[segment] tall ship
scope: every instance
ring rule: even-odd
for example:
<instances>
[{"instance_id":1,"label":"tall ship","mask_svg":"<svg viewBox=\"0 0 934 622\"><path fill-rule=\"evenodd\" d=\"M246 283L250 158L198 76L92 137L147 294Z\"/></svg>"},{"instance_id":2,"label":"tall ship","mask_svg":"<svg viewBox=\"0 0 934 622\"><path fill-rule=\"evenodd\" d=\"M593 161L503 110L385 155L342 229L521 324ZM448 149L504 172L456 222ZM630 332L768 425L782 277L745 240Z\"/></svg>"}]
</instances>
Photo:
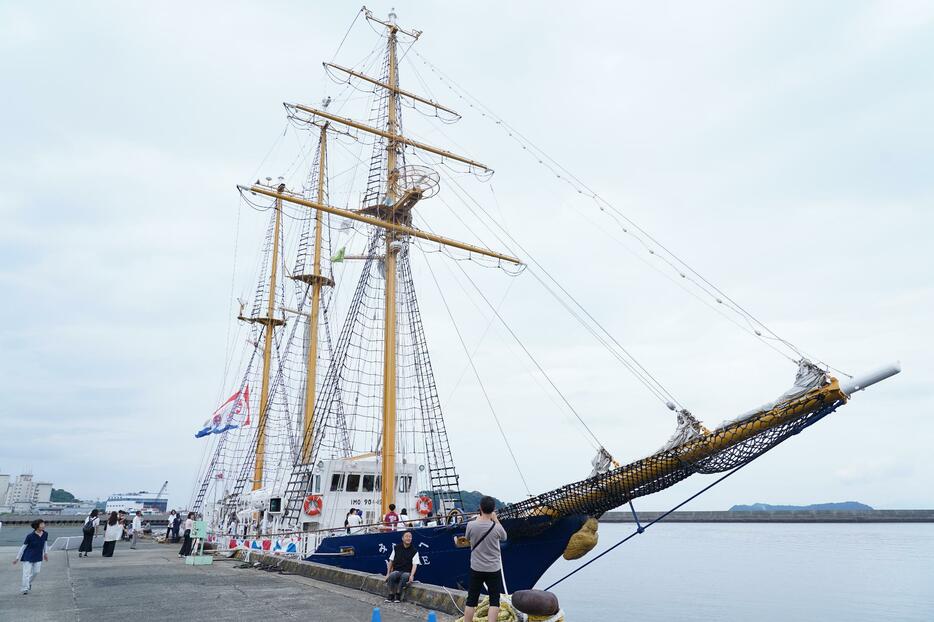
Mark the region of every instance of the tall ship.
<instances>
[{"instance_id":1,"label":"tall ship","mask_svg":"<svg viewBox=\"0 0 934 622\"><path fill-rule=\"evenodd\" d=\"M899 372L897 364L842 381L765 326L628 218L612 216L622 235L634 236L663 268L742 321L740 327L773 348L789 348L796 373L793 387L773 400L715 427L706 427L521 245L468 191L468 182L482 185L494 172L489 164L408 132L408 114L424 116L441 127L461 119L452 107L402 86L400 58L416 58L470 109L488 119L551 174L593 200L603 213L620 213L417 53L420 31L401 26L392 12L385 19L364 8L358 16L376 34L372 52L353 66L324 62L324 71L344 90L319 104L285 103L288 128L306 138L309 148L294 157L301 182L268 176L238 187L244 203L268 218L252 298L240 301L238 329L228 354L228 393L198 433L208 443L190 508L204 515L218 544L292 553L310 561L372 573L385 573L388 552L402 535L382 522L392 503L412 530L423 561L417 580L450 587L465 587L469 571L469 543L464 539L465 523L478 508L465 506L455 455L483 449L460 445L449 436L432 365L432 350L420 308L419 287L436 287L474 374L480 376L454 317L460 313L443 298L446 287L467 287L487 318L502 325L537 375L590 436L596 456L580 470L583 478L504 506L498 513L509 536L502 549L506 586L511 590L531 588L558 558L579 559L596 544L596 523L605 512L670 487L694 474L724 473L743 466L843 406L855 392ZM674 433L661 448L642 459L622 465L595 436L543 363L526 347L470 273L485 268L511 279L532 277L659 402L658 408L672 418ZM500 248L460 240L430 228L418 213L448 192L491 230ZM366 112L355 117L343 109L363 100ZM429 256L454 268L445 274L432 269ZM413 265L421 259L427 267L417 285ZM486 392L477 410L493 407ZM344 524L351 509L362 519ZM447 138L445 130L430 135Z\"/></svg>"}]
</instances>

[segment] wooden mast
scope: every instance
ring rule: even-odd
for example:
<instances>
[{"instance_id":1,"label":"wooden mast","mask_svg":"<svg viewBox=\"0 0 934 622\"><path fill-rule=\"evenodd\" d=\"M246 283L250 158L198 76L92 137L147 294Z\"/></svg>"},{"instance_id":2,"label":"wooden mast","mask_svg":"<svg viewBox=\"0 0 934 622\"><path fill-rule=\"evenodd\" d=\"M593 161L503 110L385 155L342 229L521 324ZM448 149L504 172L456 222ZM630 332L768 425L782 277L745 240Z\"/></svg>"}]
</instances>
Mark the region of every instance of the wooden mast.
<instances>
[{"instance_id":1,"label":"wooden mast","mask_svg":"<svg viewBox=\"0 0 934 622\"><path fill-rule=\"evenodd\" d=\"M266 317L248 319L264 326L263 366L255 456L255 464L252 490L259 490L263 484L263 474L265 447L265 430L268 411L271 360L273 339L273 328L284 323L274 317L277 270L282 208L282 199L277 199L274 207L275 211L267 310ZM279 192L285 191L285 185L281 183L278 187Z\"/></svg>"},{"instance_id":2,"label":"wooden mast","mask_svg":"<svg viewBox=\"0 0 934 622\"><path fill-rule=\"evenodd\" d=\"M383 405L381 467L381 517L388 512L390 503L394 503L395 485L397 384L396 352L396 257L395 232L386 229L385 236L385 284ZM387 138L387 176L386 205L392 205L396 202L397 168L397 143L394 138ZM392 88L397 88L396 28L392 14L390 18L388 42L389 69L388 82ZM398 134L398 125L396 103L397 93L389 91L388 98L387 133L391 136Z\"/></svg>"},{"instance_id":3,"label":"wooden mast","mask_svg":"<svg viewBox=\"0 0 934 622\"><path fill-rule=\"evenodd\" d=\"M313 269L311 275L297 275L292 278L311 284L311 307L309 315L308 346L306 365L306 380L303 425L302 463L308 464L312 457L313 441L314 409L316 393L319 323L321 292L322 286L334 284L331 280L321 274L321 256L323 225L321 210L315 210L315 223ZM320 130L317 201L320 205L325 202L325 184L327 149L327 131L328 123L323 123Z\"/></svg>"}]
</instances>

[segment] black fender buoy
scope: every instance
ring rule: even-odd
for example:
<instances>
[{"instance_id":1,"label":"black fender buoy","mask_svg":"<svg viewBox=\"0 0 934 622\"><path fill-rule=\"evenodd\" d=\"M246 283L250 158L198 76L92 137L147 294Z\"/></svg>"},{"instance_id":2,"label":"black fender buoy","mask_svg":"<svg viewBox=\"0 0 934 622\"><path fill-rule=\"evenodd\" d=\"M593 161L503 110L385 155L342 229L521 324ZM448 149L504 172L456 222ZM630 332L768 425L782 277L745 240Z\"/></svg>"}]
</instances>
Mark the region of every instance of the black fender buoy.
<instances>
[{"instance_id":1,"label":"black fender buoy","mask_svg":"<svg viewBox=\"0 0 934 622\"><path fill-rule=\"evenodd\" d=\"M531 589L513 592L511 596L511 601L514 608L528 615L543 616L552 616L558 613L560 609L559 602L557 596L550 592L542 590Z\"/></svg>"}]
</instances>

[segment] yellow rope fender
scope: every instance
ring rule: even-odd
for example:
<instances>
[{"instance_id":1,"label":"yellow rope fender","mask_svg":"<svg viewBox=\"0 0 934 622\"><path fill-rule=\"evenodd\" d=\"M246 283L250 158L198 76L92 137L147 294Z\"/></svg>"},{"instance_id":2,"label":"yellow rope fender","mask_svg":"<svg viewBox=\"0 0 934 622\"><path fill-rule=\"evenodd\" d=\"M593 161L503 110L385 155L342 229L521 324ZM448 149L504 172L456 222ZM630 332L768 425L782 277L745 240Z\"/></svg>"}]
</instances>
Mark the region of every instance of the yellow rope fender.
<instances>
[{"instance_id":1,"label":"yellow rope fender","mask_svg":"<svg viewBox=\"0 0 934 622\"><path fill-rule=\"evenodd\" d=\"M500 600L500 609L495 622L542 622L565 622L563 611L560 611L556 614L552 616L526 616L513 608L509 595L502 594ZM474 622L494 622L488 619L489 607L489 597L483 597L476 608L474 618ZM464 615L454 621L456 622L464 622Z\"/></svg>"},{"instance_id":2,"label":"yellow rope fender","mask_svg":"<svg viewBox=\"0 0 934 622\"><path fill-rule=\"evenodd\" d=\"M596 518L590 517L578 531L572 535L563 553L564 560L573 560L581 558L595 547L598 541L598 522Z\"/></svg>"}]
</instances>

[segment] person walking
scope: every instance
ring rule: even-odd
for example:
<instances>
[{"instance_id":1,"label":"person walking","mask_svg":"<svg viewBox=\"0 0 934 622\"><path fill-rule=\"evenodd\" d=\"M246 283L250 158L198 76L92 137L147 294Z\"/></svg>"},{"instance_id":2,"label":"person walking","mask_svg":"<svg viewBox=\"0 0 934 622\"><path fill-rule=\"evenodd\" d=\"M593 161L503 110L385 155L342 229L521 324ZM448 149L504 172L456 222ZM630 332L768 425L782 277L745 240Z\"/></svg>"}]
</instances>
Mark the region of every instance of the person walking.
<instances>
[{"instance_id":1,"label":"person walking","mask_svg":"<svg viewBox=\"0 0 934 622\"><path fill-rule=\"evenodd\" d=\"M78 557L87 557L92 550L93 544L93 539L97 528L100 522L99 516L99 510L95 508L89 514L82 527L82 532L83 538L78 550Z\"/></svg>"},{"instance_id":2,"label":"person walking","mask_svg":"<svg viewBox=\"0 0 934 622\"><path fill-rule=\"evenodd\" d=\"M394 545L389 558L386 581L389 592L384 602L400 603L403 589L414 581L416 570L421 563L420 557L416 548L412 544L413 537L411 531L405 531L402 536L402 543Z\"/></svg>"},{"instance_id":3,"label":"person walking","mask_svg":"<svg viewBox=\"0 0 934 622\"><path fill-rule=\"evenodd\" d=\"M136 545L142 532L142 515L141 511L137 510L132 521L131 544L130 549L136 549Z\"/></svg>"},{"instance_id":4,"label":"person walking","mask_svg":"<svg viewBox=\"0 0 934 622\"><path fill-rule=\"evenodd\" d=\"M464 622L473 622L475 610L478 603L481 589L485 584L489 597L489 608L488 619L496 620L499 612L500 596L503 589L502 574L502 563L500 543L507 540L507 534L495 513L495 500L489 496L483 496L480 501L480 516L467 524L465 534L471 545L470 564L470 574L467 597L465 601Z\"/></svg>"},{"instance_id":5,"label":"person walking","mask_svg":"<svg viewBox=\"0 0 934 622\"><path fill-rule=\"evenodd\" d=\"M106 524L102 554L103 557L112 557L118 540L120 539L123 531L123 526L119 522L118 516L117 512L111 512Z\"/></svg>"},{"instance_id":6,"label":"person walking","mask_svg":"<svg viewBox=\"0 0 934 622\"><path fill-rule=\"evenodd\" d=\"M40 571L42 562L48 560L48 533L44 531L45 524L42 519L36 519L31 524L33 531L27 535L13 562L14 567L19 561L23 563L21 589L23 595L29 594L33 581Z\"/></svg>"},{"instance_id":7,"label":"person walking","mask_svg":"<svg viewBox=\"0 0 934 622\"><path fill-rule=\"evenodd\" d=\"M191 536L195 516L195 512L189 512L186 519L184 529L183 544L178 555L181 559L191 554L192 544L192 540Z\"/></svg>"},{"instance_id":8,"label":"person walking","mask_svg":"<svg viewBox=\"0 0 934 622\"><path fill-rule=\"evenodd\" d=\"M170 540L176 515L176 512L173 508L169 513L167 517L167 528L165 538L166 543Z\"/></svg>"}]
</instances>

